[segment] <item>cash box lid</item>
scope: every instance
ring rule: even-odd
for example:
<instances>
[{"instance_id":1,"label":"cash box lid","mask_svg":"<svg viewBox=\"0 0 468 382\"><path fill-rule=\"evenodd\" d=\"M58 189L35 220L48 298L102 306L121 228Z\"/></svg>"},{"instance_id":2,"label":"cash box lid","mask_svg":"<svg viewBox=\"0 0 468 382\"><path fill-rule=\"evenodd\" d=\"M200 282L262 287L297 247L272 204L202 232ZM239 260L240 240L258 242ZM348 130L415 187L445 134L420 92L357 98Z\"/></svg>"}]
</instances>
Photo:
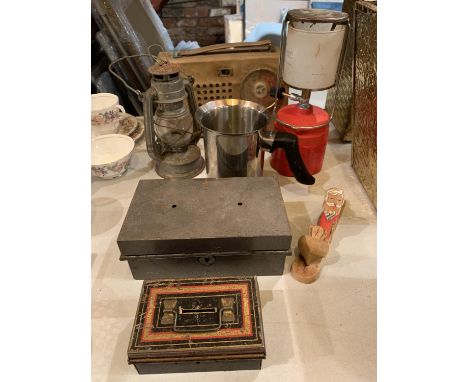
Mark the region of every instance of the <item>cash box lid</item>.
<instances>
[{"instance_id":1,"label":"cash box lid","mask_svg":"<svg viewBox=\"0 0 468 382\"><path fill-rule=\"evenodd\" d=\"M163 363L191 361L203 361L255 359L262 359L266 357L260 301L256 277L227 277L225 278L188 279L179 279L144 281L128 349L128 360L129 364L148 363Z\"/></svg>"},{"instance_id":2,"label":"cash box lid","mask_svg":"<svg viewBox=\"0 0 468 382\"><path fill-rule=\"evenodd\" d=\"M123 256L180 254L220 252L278 251L290 250L291 236L288 219L277 180L271 177L242 177L218 179L140 180L121 228L117 242Z\"/></svg>"}]
</instances>

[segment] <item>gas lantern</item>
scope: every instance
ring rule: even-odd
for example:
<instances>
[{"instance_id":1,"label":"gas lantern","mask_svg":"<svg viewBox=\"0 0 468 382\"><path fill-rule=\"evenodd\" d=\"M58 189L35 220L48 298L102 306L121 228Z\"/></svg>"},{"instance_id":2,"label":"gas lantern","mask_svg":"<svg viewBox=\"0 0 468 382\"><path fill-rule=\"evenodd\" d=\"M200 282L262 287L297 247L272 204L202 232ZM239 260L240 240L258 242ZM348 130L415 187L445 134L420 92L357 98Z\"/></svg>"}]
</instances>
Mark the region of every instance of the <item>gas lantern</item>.
<instances>
[{"instance_id":1,"label":"gas lantern","mask_svg":"<svg viewBox=\"0 0 468 382\"><path fill-rule=\"evenodd\" d=\"M318 9L295 9L288 12L283 22L282 29L279 65L277 77L275 109L275 130L295 134L298 139L300 152L306 167L311 174L315 174L321 171L328 138L329 123L331 118L327 111L309 103L311 92L329 89L335 85L338 75L341 71L349 26L349 18L348 13ZM282 175L293 176L284 151L280 149L272 153L271 160L271 166ZM285 96L298 103L285 106L277 111L277 101ZM280 87L282 83L301 91L301 95L290 94Z\"/></svg>"}]
</instances>

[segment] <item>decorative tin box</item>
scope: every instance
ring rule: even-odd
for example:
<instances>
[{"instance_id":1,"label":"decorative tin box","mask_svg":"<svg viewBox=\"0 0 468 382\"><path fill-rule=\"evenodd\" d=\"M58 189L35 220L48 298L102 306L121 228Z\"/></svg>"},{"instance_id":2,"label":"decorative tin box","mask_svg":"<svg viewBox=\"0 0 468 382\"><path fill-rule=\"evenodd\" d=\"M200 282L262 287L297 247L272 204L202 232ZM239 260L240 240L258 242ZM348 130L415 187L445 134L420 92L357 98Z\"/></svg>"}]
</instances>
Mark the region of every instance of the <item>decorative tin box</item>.
<instances>
[{"instance_id":1,"label":"decorative tin box","mask_svg":"<svg viewBox=\"0 0 468 382\"><path fill-rule=\"evenodd\" d=\"M164 180L140 180L124 221L117 240L121 253L120 259L128 262L134 278L144 280L161 278L206 277L263 275L282 275L284 268L285 256L290 255L291 235L286 213L277 179L270 177L243 177L239 178Z\"/></svg>"},{"instance_id":2,"label":"decorative tin box","mask_svg":"<svg viewBox=\"0 0 468 382\"><path fill-rule=\"evenodd\" d=\"M139 374L249 369L260 369L262 361L266 356L260 301L256 277L230 277L232 278L190 279L144 281L128 349L128 363L134 365Z\"/></svg>"}]
</instances>

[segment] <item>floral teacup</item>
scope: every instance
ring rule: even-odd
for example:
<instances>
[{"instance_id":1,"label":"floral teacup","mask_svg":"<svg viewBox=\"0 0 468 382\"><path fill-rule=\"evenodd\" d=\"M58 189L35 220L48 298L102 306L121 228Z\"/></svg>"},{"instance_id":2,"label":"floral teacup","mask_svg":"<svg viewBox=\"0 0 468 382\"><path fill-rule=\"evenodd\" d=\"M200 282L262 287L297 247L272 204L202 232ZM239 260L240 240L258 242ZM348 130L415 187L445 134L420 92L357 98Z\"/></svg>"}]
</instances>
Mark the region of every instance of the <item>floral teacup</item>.
<instances>
[{"instance_id":1,"label":"floral teacup","mask_svg":"<svg viewBox=\"0 0 468 382\"><path fill-rule=\"evenodd\" d=\"M116 133L119 127L119 120L121 113L125 113L125 109L120 105L118 103L119 101L116 95L109 93L91 94L91 134L93 138L100 135Z\"/></svg>"},{"instance_id":2,"label":"floral teacup","mask_svg":"<svg viewBox=\"0 0 468 382\"><path fill-rule=\"evenodd\" d=\"M106 179L110 179L118 177L124 174L128 167L135 144L133 139L125 135L117 134L112 134L108 135L102 135L91 140L91 171L94 176Z\"/></svg>"}]
</instances>

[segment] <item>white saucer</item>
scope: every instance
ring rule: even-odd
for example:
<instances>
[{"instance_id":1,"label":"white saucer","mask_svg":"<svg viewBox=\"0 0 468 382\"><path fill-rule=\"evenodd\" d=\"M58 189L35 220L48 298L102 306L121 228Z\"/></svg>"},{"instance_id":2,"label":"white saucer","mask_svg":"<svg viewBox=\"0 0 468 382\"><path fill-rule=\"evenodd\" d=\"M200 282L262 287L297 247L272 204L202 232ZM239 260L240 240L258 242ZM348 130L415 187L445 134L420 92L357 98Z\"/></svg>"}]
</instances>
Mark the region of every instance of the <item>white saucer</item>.
<instances>
[{"instance_id":1,"label":"white saucer","mask_svg":"<svg viewBox=\"0 0 468 382\"><path fill-rule=\"evenodd\" d=\"M136 117L137 122L137 126L135 130L130 134L128 135L136 141L140 139L144 134L144 117L137 116L139 117Z\"/></svg>"},{"instance_id":2,"label":"white saucer","mask_svg":"<svg viewBox=\"0 0 468 382\"><path fill-rule=\"evenodd\" d=\"M120 134L129 136L137 129L138 123L137 118L127 113L123 113L121 117L119 119L119 127L116 134Z\"/></svg>"}]
</instances>

